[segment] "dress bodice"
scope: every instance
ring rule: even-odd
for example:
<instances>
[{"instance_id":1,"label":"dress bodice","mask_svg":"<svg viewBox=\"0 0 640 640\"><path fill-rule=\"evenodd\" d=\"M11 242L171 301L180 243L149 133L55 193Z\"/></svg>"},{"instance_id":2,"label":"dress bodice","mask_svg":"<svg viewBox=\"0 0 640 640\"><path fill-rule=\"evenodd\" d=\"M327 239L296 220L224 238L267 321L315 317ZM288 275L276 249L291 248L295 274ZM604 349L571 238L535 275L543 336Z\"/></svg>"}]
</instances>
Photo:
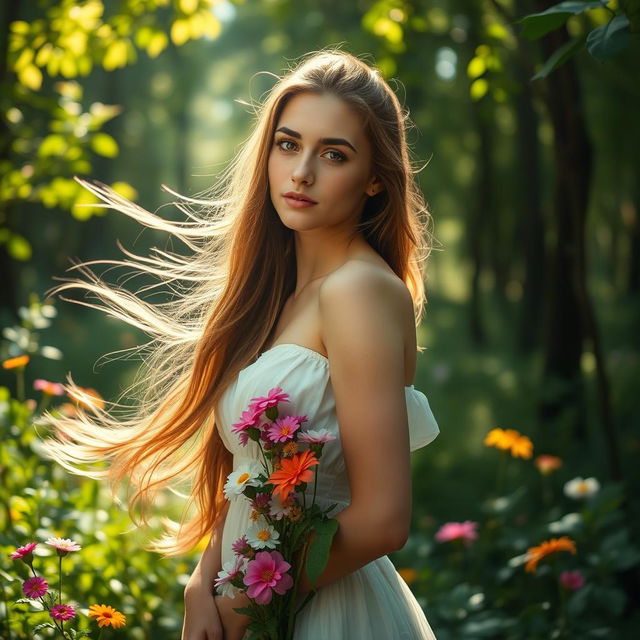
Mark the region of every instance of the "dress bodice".
<instances>
[{"instance_id":1,"label":"dress bodice","mask_svg":"<svg viewBox=\"0 0 640 640\"><path fill-rule=\"evenodd\" d=\"M281 343L266 351L254 362L242 370L234 382L226 389L219 402L216 420L222 441L234 458L234 469L243 459L260 459L258 444L250 440L246 446L241 445L236 434L231 431L233 422L237 422L253 397L264 395L273 387L280 387L290 395L290 401L279 405L280 415L308 415L309 421L304 424L304 429L327 429L337 438L325 445L318 475L318 493L335 502L349 503L349 488L341 445L335 402L330 379L329 361L325 356L311 349L295 344ZM439 428L425 395L412 385L405 387L411 452L434 441L439 433Z\"/></svg>"}]
</instances>

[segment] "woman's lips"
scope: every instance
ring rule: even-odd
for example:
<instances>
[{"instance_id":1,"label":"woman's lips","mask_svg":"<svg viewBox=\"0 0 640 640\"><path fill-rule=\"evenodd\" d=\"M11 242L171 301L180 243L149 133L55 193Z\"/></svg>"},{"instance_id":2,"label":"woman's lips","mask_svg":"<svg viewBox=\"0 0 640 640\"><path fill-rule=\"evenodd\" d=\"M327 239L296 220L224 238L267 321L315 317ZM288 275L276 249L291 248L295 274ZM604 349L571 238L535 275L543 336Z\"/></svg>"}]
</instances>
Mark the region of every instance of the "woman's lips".
<instances>
[{"instance_id":1,"label":"woman's lips","mask_svg":"<svg viewBox=\"0 0 640 640\"><path fill-rule=\"evenodd\" d=\"M306 200L297 199L292 197L283 196L284 200L290 206L294 208L305 208L313 206L317 203Z\"/></svg>"}]
</instances>

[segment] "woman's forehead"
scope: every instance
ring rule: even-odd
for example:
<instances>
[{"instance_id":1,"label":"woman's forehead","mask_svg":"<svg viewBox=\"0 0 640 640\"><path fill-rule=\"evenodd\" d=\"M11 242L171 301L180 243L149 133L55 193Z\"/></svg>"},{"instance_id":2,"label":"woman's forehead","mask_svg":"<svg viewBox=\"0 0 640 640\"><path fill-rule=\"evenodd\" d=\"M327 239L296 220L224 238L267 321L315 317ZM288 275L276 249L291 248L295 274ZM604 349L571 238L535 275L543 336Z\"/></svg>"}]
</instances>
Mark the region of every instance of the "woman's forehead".
<instances>
[{"instance_id":1,"label":"woman's forehead","mask_svg":"<svg viewBox=\"0 0 640 640\"><path fill-rule=\"evenodd\" d=\"M357 148L356 141L361 144L365 134L362 119L353 107L340 98L330 94L301 93L291 98L285 106L276 125L276 129L283 127L299 133L303 139L318 139L326 137L339 137L349 139Z\"/></svg>"}]
</instances>

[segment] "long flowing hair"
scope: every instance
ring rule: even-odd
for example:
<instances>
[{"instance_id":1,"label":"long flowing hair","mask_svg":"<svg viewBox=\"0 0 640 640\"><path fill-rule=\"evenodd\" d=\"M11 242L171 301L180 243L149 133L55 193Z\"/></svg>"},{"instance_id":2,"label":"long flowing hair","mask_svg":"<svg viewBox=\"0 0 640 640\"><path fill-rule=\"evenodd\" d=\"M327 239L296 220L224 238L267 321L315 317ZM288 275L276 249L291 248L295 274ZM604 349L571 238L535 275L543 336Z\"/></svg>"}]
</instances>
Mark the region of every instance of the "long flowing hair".
<instances>
[{"instance_id":1,"label":"long flowing hair","mask_svg":"<svg viewBox=\"0 0 640 640\"><path fill-rule=\"evenodd\" d=\"M195 198L180 196L176 205L187 217L182 221L169 221L144 209L97 181L75 178L101 200L99 206L118 210L145 226L168 233L188 246L189 256L155 248L142 257L121 247L125 260L99 260L73 265L85 278L66 277L50 291L54 294L81 291L84 299L71 301L98 309L145 332L151 340L133 351L143 360L132 385L124 393L129 405L111 402L102 408L67 375L66 391L79 401L80 409L74 417L48 412L42 418L52 429L43 443L46 453L71 473L108 480L113 494L125 479L134 492L126 492L129 514L136 526L148 525L154 498L163 488L173 491L187 481L186 502L180 521L162 517L163 534L145 547L169 557L190 551L218 525L225 502L222 488L232 465L232 456L223 444L217 428L215 407L225 389L268 345L285 301L296 288L294 233L282 224L269 197L267 166L275 128L286 102L301 92L330 93L346 101L361 117L373 150L373 172L380 178L385 189L367 200L357 228L407 286L413 296L416 326L420 321L426 300L424 282L426 261L432 247L431 216L416 182L406 135L410 117L376 68L335 47L308 54L278 79L264 99L255 106L255 120L249 137L212 187ZM107 283L90 268L95 264L115 264L155 278L153 287L165 286L171 294L167 301L153 304L121 286Z\"/></svg>"}]
</instances>

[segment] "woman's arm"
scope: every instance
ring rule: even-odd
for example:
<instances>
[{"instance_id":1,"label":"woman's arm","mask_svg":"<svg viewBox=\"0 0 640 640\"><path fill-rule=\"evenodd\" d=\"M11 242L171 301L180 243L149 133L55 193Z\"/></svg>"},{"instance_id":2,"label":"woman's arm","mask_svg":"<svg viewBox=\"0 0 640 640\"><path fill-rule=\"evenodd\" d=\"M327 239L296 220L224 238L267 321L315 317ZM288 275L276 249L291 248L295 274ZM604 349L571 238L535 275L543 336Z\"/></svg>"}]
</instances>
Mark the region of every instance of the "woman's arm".
<instances>
[{"instance_id":1,"label":"woman's arm","mask_svg":"<svg viewBox=\"0 0 640 640\"><path fill-rule=\"evenodd\" d=\"M334 273L323 283L320 293L320 306L324 344L328 354L341 440L351 492L351 504L336 516L340 526L334 538L327 565L318 582L318 586L323 586L404 545L408 536L411 511L410 449L404 377L405 363L404 335L409 321L413 328L413 306L410 294L401 281L359 262L354 262ZM300 591L309 591L311 586L304 571Z\"/></svg>"}]
</instances>

